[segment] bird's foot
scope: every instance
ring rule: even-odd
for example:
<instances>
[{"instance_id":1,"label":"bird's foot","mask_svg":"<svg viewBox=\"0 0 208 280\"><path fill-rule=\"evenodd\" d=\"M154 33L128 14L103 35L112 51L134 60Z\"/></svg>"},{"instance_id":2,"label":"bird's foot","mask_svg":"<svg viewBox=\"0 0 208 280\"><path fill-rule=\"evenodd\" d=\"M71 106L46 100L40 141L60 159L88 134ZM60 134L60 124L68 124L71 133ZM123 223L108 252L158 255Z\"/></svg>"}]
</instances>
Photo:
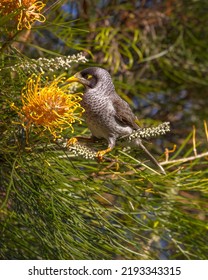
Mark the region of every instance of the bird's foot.
<instances>
[{"instance_id":1,"label":"bird's foot","mask_svg":"<svg viewBox=\"0 0 208 280\"><path fill-rule=\"evenodd\" d=\"M97 152L96 156L99 162L100 162L104 159L103 158L104 155L112 150L112 148L108 147L107 149L103 150Z\"/></svg>"},{"instance_id":2,"label":"bird's foot","mask_svg":"<svg viewBox=\"0 0 208 280\"><path fill-rule=\"evenodd\" d=\"M72 146L78 142L78 139L75 137L71 138L67 141L67 142L66 146L69 147L67 146Z\"/></svg>"},{"instance_id":3,"label":"bird's foot","mask_svg":"<svg viewBox=\"0 0 208 280\"><path fill-rule=\"evenodd\" d=\"M95 138L93 137L88 137L76 136L78 137L74 137L68 140L67 142L67 146L71 146L75 144L79 141L88 142L95 142Z\"/></svg>"}]
</instances>

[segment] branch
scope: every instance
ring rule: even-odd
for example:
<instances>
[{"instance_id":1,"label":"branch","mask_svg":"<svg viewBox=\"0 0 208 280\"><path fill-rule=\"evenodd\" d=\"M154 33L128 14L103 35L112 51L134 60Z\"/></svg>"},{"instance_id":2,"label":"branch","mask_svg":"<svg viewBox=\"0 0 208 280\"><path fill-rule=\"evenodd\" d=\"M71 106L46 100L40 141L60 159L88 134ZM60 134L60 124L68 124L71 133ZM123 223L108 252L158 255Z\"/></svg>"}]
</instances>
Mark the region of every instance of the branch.
<instances>
[{"instance_id":1,"label":"branch","mask_svg":"<svg viewBox=\"0 0 208 280\"><path fill-rule=\"evenodd\" d=\"M197 155L185 158L175 159L177 160L172 160L168 161L160 162L161 165L167 165L177 163L182 163L195 160L195 159L202 158L208 156L208 152L207 152Z\"/></svg>"},{"instance_id":2,"label":"branch","mask_svg":"<svg viewBox=\"0 0 208 280\"><path fill-rule=\"evenodd\" d=\"M129 135L125 136L119 138L118 141L119 144L124 143L128 146L133 140L138 138L141 139L148 139L160 136L160 135L164 135L165 133L170 131L170 126L169 122L165 122L155 127L141 128L140 128ZM75 156L81 156L87 159L95 159L97 156L97 152L89 147L86 146L77 142L75 142L75 143L71 145L67 147L67 146L65 142L62 146L66 146L68 150L68 151L72 152Z\"/></svg>"}]
</instances>

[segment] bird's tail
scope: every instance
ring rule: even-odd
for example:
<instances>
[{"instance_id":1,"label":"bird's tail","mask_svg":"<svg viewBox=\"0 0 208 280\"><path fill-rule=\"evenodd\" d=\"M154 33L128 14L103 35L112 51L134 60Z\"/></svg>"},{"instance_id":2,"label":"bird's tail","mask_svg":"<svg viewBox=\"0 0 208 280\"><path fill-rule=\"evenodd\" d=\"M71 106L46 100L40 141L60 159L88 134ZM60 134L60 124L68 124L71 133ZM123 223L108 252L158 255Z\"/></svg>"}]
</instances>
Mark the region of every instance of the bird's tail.
<instances>
[{"instance_id":1,"label":"bird's tail","mask_svg":"<svg viewBox=\"0 0 208 280\"><path fill-rule=\"evenodd\" d=\"M143 149L143 150L149 158L160 170L162 174L166 174L165 170L164 169L160 164L154 157L147 149L142 143L140 140L139 146Z\"/></svg>"}]
</instances>

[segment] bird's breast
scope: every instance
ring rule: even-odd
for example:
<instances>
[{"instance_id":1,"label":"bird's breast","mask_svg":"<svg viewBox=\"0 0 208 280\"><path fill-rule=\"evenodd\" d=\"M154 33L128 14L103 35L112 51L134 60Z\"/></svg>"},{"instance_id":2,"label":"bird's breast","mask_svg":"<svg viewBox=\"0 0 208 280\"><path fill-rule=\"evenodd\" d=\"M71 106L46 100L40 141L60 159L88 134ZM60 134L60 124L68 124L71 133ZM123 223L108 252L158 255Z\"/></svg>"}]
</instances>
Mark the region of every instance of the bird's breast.
<instances>
[{"instance_id":1,"label":"bird's breast","mask_svg":"<svg viewBox=\"0 0 208 280\"><path fill-rule=\"evenodd\" d=\"M83 98L81 104L85 111L83 115L88 127L93 135L98 138L104 138L108 140L113 136L115 139L121 136L130 134L133 129L128 125L122 124L117 120L116 113L117 115L111 96L100 93L99 94L95 92L93 95L92 92L89 94L84 92Z\"/></svg>"},{"instance_id":2,"label":"bird's breast","mask_svg":"<svg viewBox=\"0 0 208 280\"><path fill-rule=\"evenodd\" d=\"M85 109L84 115L83 115L86 120L87 124L89 122L96 121L99 125L99 123L103 123L103 119L109 115L112 115L114 110L114 109L110 100L104 96L95 93L94 95L92 94L84 94L83 98L81 102L81 106Z\"/></svg>"},{"instance_id":3,"label":"bird's breast","mask_svg":"<svg viewBox=\"0 0 208 280\"><path fill-rule=\"evenodd\" d=\"M98 138L108 138L109 130L109 125L112 120L112 116L115 115L115 110L110 100L104 96L101 96L97 94L95 96L84 94L83 98L81 102L81 106L85 109L85 111L83 115L86 121L88 127L92 133L92 134Z\"/></svg>"}]
</instances>

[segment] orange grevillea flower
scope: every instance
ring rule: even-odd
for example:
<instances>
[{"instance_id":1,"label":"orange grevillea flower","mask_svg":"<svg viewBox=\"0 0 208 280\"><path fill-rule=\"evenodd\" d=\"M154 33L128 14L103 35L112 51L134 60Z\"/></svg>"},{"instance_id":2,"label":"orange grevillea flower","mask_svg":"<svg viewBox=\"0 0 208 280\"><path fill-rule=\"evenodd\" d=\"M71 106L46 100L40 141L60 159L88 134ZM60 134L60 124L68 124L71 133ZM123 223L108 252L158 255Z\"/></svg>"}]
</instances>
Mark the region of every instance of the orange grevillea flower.
<instances>
[{"instance_id":1,"label":"orange grevillea flower","mask_svg":"<svg viewBox=\"0 0 208 280\"><path fill-rule=\"evenodd\" d=\"M21 97L23 105L21 109L17 108L13 103L12 107L16 110L23 121L22 124L27 130L31 125L40 126L50 131L55 138L58 138L60 133L64 130L70 127L73 133L73 124L76 120L81 124L81 120L80 118L84 110L80 105L81 97L82 93L74 93L70 94L67 86L63 86L65 79L61 77L56 78L50 83L47 81L44 87L41 82L41 75L37 76L33 74L28 80L25 87L23 88Z\"/></svg>"},{"instance_id":2,"label":"orange grevillea flower","mask_svg":"<svg viewBox=\"0 0 208 280\"><path fill-rule=\"evenodd\" d=\"M17 22L17 30L21 30L24 28L31 29L31 24L35 21L44 22L45 18L40 12L43 8L45 5L42 1L32 0L1 0L0 3L0 12L4 15L12 14L16 14L14 18Z\"/></svg>"}]
</instances>

